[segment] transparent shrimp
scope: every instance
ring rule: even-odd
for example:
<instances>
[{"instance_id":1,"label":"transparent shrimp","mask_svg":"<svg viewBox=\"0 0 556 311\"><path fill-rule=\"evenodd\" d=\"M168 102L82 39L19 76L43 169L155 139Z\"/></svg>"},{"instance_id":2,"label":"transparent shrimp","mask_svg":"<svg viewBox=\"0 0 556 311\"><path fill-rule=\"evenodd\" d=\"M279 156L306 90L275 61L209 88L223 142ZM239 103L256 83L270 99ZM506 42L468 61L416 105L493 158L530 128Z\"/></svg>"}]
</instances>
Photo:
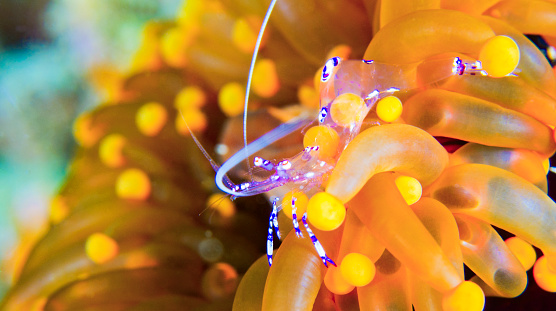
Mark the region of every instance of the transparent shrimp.
<instances>
[{"instance_id":1,"label":"transparent shrimp","mask_svg":"<svg viewBox=\"0 0 556 311\"><path fill-rule=\"evenodd\" d=\"M226 175L231 169L260 150L291 133L304 127L312 121L308 116L302 116L283 124L252 142L232 156L220 167L215 167L216 173L215 182L219 189L235 198L262 194L278 187L286 186L290 188L301 189L306 192L320 187L334 167L339 155L360 131L364 118L380 99L395 93L415 89L423 85L430 85L454 75L466 75L485 74L481 69L480 62L465 62L457 57L437 59L432 63L437 69L434 77L425 81L417 79L417 70L419 66L432 65L423 63L402 65L379 63L369 60L349 60L343 61L337 56L327 61L322 70L320 107L317 119L319 125L327 126L336 132L339 138L339 150L335 156L324 161L319 158L320 146L309 146L293 157L274 162L255 156L252 165L273 172L267 179L260 181L251 181L234 185ZM333 114L335 99L343 94L355 94L365 103L352 113L362 116L347 123L336 123ZM269 221L269 231L267 241L267 253L269 264L272 264L273 227L277 230L277 221L278 201L275 197L273 201L273 209ZM303 219L304 226L324 264L333 263L326 255L314 234L308 230L305 218ZM293 223L298 237L303 237L294 211Z\"/></svg>"}]
</instances>

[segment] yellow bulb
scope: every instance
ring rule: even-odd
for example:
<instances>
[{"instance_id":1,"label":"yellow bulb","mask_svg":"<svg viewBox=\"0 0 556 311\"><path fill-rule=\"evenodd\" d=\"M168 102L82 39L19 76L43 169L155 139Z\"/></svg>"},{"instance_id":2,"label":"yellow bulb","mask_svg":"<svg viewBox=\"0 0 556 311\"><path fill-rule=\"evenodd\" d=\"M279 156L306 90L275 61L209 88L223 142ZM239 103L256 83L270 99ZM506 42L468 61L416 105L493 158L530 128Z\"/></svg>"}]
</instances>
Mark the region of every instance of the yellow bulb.
<instances>
[{"instance_id":1,"label":"yellow bulb","mask_svg":"<svg viewBox=\"0 0 556 311\"><path fill-rule=\"evenodd\" d=\"M279 91L280 85L278 75L274 61L267 59L262 59L257 62L255 66L253 71L252 82L252 88L254 93L264 98L268 98L273 96Z\"/></svg>"},{"instance_id":2,"label":"yellow bulb","mask_svg":"<svg viewBox=\"0 0 556 311\"><path fill-rule=\"evenodd\" d=\"M126 143L125 137L119 134L110 134L101 140L99 147L99 157L102 162L107 166L113 168L120 167L125 164L125 158L123 154L123 149Z\"/></svg>"},{"instance_id":3,"label":"yellow bulb","mask_svg":"<svg viewBox=\"0 0 556 311\"><path fill-rule=\"evenodd\" d=\"M422 192L422 187L419 181L413 177L405 176L398 176L395 180L396 185L398 189L408 205L411 205L417 202L421 198Z\"/></svg>"},{"instance_id":4,"label":"yellow bulb","mask_svg":"<svg viewBox=\"0 0 556 311\"><path fill-rule=\"evenodd\" d=\"M85 250L88 257L95 263L100 264L107 262L115 257L118 253L119 246L116 241L110 237L102 233L94 233L87 238L85 245Z\"/></svg>"},{"instance_id":5,"label":"yellow bulb","mask_svg":"<svg viewBox=\"0 0 556 311\"><path fill-rule=\"evenodd\" d=\"M340 269L342 277L347 283L357 287L364 286L370 283L373 279L376 273L376 269L374 263L367 257L359 253L350 253L345 256L340 265Z\"/></svg>"},{"instance_id":6,"label":"yellow bulb","mask_svg":"<svg viewBox=\"0 0 556 311\"><path fill-rule=\"evenodd\" d=\"M184 136L189 135L189 129L194 132L203 131L207 126L208 122L204 113L197 109L192 109L187 111L183 111L176 116L175 126L176 130L179 134L184 135Z\"/></svg>"},{"instance_id":7,"label":"yellow bulb","mask_svg":"<svg viewBox=\"0 0 556 311\"><path fill-rule=\"evenodd\" d=\"M512 237L505 240L505 242L508 247L520 262L525 270L529 270L534 264L536 260L536 253L533 247L527 242L517 237Z\"/></svg>"},{"instance_id":8,"label":"yellow bulb","mask_svg":"<svg viewBox=\"0 0 556 311\"><path fill-rule=\"evenodd\" d=\"M101 130L93 126L93 121L91 115L88 113L83 113L78 117L74 123L73 128L73 134L75 139L78 144L82 146L87 148L93 146L98 140L103 135Z\"/></svg>"},{"instance_id":9,"label":"yellow bulb","mask_svg":"<svg viewBox=\"0 0 556 311\"><path fill-rule=\"evenodd\" d=\"M542 257L538 259L533 268L533 273L535 280L539 287L546 291L551 292L556 292L556 272L551 270L549 266L547 261L546 256L542 256Z\"/></svg>"},{"instance_id":10,"label":"yellow bulb","mask_svg":"<svg viewBox=\"0 0 556 311\"><path fill-rule=\"evenodd\" d=\"M319 95L316 89L310 86L305 85L301 85L303 86L299 87L297 95L300 102L303 106L311 108L315 108L315 109L319 107Z\"/></svg>"},{"instance_id":11,"label":"yellow bulb","mask_svg":"<svg viewBox=\"0 0 556 311\"><path fill-rule=\"evenodd\" d=\"M232 200L228 196L221 193L215 193L210 196L207 200L206 207L215 210L222 216L226 218L232 217L236 211L235 205Z\"/></svg>"},{"instance_id":12,"label":"yellow bulb","mask_svg":"<svg viewBox=\"0 0 556 311\"><path fill-rule=\"evenodd\" d=\"M194 109L200 108L205 105L206 101L206 95L204 91L200 87L194 86L189 86L184 88L176 95L174 103L174 107L177 109L185 112Z\"/></svg>"},{"instance_id":13,"label":"yellow bulb","mask_svg":"<svg viewBox=\"0 0 556 311\"><path fill-rule=\"evenodd\" d=\"M328 290L335 294L339 295L343 295L351 292L354 288L354 286L345 280L341 273L340 268L330 265L327 270L325 275L324 282Z\"/></svg>"},{"instance_id":14,"label":"yellow bulb","mask_svg":"<svg viewBox=\"0 0 556 311\"><path fill-rule=\"evenodd\" d=\"M319 125L311 128L305 133L303 140L304 147L310 147L319 146L318 154L320 159L324 159L329 158L336 156L338 151L339 141L339 136L336 131L328 126L323 125Z\"/></svg>"},{"instance_id":15,"label":"yellow bulb","mask_svg":"<svg viewBox=\"0 0 556 311\"><path fill-rule=\"evenodd\" d=\"M235 46L244 52L248 53L252 53L255 47L258 34L252 29L246 19L240 18L234 24L232 28L232 40Z\"/></svg>"},{"instance_id":16,"label":"yellow bulb","mask_svg":"<svg viewBox=\"0 0 556 311\"><path fill-rule=\"evenodd\" d=\"M395 96L389 96L382 99L377 103L376 110L378 117L382 120L386 122L393 122L401 116L403 108L402 104L399 98Z\"/></svg>"},{"instance_id":17,"label":"yellow bulb","mask_svg":"<svg viewBox=\"0 0 556 311\"><path fill-rule=\"evenodd\" d=\"M330 231L336 229L343 223L346 214L346 210L342 202L332 195L325 192L319 192L309 199L307 210L307 219L318 229L324 231Z\"/></svg>"},{"instance_id":18,"label":"yellow bulb","mask_svg":"<svg viewBox=\"0 0 556 311\"><path fill-rule=\"evenodd\" d=\"M243 113L245 94L245 88L238 83L232 82L224 85L220 90L218 96L218 102L219 106L223 113L229 117L233 117Z\"/></svg>"},{"instance_id":19,"label":"yellow bulb","mask_svg":"<svg viewBox=\"0 0 556 311\"><path fill-rule=\"evenodd\" d=\"M175 27L166 31L162 36L160 40L160 49L166 63L172 66L177 67L184 67L187 63L186 53L187 49L191 44L194 36L192 32L188 31L181 27Z\"/></svg>"},{"instance_id":20,"label":"yellow bulb","mask_svg":"<svg viewBox=\"0 0 556 311\"><path fill-rule=\"evenodd\" d=\"M359 96L355 94L351 93L345 93L336 97L333 101L330 108L330 115L333 121L338 125L346 127L352 125L352 124L361 122L365 116L364 114L366 105L363 99Z\"/></svg>"},{"instance_id":21,"label":"yellow bulb","mask_svg":"<svg viewBox=\"0 0 556 311\"><path fill-rule=\"evenodd\" d=\"M307 208L308 202L309 200L306 194L298 190L294 190L287 193L282 200L282 210L288 218L293 219L292 212L292 199L294 198L296 199L295 203L296 211L297 218L300 219L305 212Z\"/></svg>"},{"instance_id":22,"label":"yellow bulb","mask_svg":"<svg viewBox=\"0 0 556 311\"><path fill-rule=\"evenodd\" d=\"M148 198L151 192L151 184L149 178L146 173L139 169L127 169L118 176L116 183L116 193L120 198L131 199L144 200Z\"/></svg>"},{"instance_id":23,"label":"yellow bulb","mask_svg":"<svg viewBox=\"0 0 556 311\"><path fill-rule=\"evenodd\" d=\"M180 25L191 26L197 23L200 18L206 9L208 1L204 0L187 0L189 1L184 1L180 9L178 9L176 20Z\"/></svg>"},{"instance_id":24,"label":"yellow bulb","mask_svg":"<svg viewBox=\"0 0 556 311\"><path fill-rule=\"evenodd\" d=\"M488 40L483 46L479 54L479 60L481 61L483 69L487 72L490 77L502 77L507 75L514 71L517 66L518 66L520 58L520 51L516 42L511 37L501 35L500 36L496 36Z\"/></svg>"},{"instance_id":25,"label":"yellow bulb","mask_svg":"<svg viewBox=\"0 0 556 311\"><path fill-rule=\"evenodd\" d=\"M442 306L444 311L479 311L483 310L485 302L485 297L483 292L481 288L476 284L469 281L465 281L460 284L454 289L445 295L442 300Z\"/></svg>"},{"instance_id":26,"label":"yellow bulb","mask_svg":"<svg viewBox=\"0 0 556 311\"><path fill-rule=\"evenodd\" d=\"M50 205L50 212L49 217L52 224L57 224L61 222L62 220L66 218L69 213L69 208L64 199L60 196L56 196L51 200Z\"/></svg>"},{"instance_id":27,"label":"yellow bulb","mask_svg":"<svg viewBox=\"0 0 556 311\"><path fill-rule=\"evenodd\" d=\"M139 130L143 135L151 137L157 135L162 129L166 123L168 116L165 107L158 103L154 102L150 102L140 107L137 112L135 121L137 126Z\"/></svg>"}]
</instances>

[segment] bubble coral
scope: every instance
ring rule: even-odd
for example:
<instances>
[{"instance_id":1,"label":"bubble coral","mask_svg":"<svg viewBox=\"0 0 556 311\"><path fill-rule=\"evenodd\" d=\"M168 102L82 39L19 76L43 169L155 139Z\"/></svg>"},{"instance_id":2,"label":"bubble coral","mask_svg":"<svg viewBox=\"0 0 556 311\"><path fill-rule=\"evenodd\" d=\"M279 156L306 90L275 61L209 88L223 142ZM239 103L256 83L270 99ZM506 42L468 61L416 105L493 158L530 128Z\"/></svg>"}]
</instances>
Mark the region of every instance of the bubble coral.
<instances>
[{"instance_id":1,"label":"bubble coral","mask_svg":"<svg viewBox=\"0 0 556 311\"><path fill-rule=\"evenodd\" d=\"M415 87L395 94L402 104L401 115L398 104L371 111L364 121L352 113L341 115L339 122L363 121L364 130L340 150L330 129L309 129L304 138L297 134L260 152L268 158L285 158L318 141L334 160L333 170L322 179L321 187L307 192L308 211L325 204L346 209L339 223L310 224L318 239L338 268L325 268L310 239L297 237L288 221L281 221L282 242L270 268L255 246L248 240L260 225L253 216L237 208L215 209L213 221L198 216L208 199L216 205L208 167L188 134L195 131L204 144L212 144L225 116L235 116L241 109L241 96L231 91L245 86L250 57L268 1L219 0L215 1L188 0L176 21L150 23L145 28L143 44L119 91L105 104L77 119L74 134L80 145L66 182L56 199L56 221L28 257L19 278L2 303L3 310L93 310L175 310L187 305L204 310L230 308L239 274L244 274L233 303L234 310L370 310L383 309L418 310L482 310L485 296L517 297L527 285L524 257L531 263L531 243L545 253L535 264L534 275L540 287L553 292L556 267L556 205L547 195L545 162L556 150L554 139L556 78L544 55L522 33L541 35L552 43L556 35L549 16L556 12L556 4L546 1L395 1L351 0L347 1L283 0L276 4L253 78L253 95L247 137L250 141L302 111L318 108L320 84L314 84L315 73L329 56L371 60L384 64L414 65ZM437 61L458 56L469 61L482 60L491 76L443 75ZM237 119L228 121L216 152L225 159L243 146ZM271 196L286 196L302 198L303 189L273 188ZM515 234L524 243L504 242L495 227ZM438 142L455 141L467 143L452 154ZM303 108L276 109L299 100ZM496 63L498 52L515 63ZM464 264L477 275L464 279ZM335 204L313 197L333 197ZM342 106L352 109L353 102L342 100ZM392 76L387 79L407 80L407 76ZM322 99L336 94L320 93Z\"/></svg>"}]
</instances>

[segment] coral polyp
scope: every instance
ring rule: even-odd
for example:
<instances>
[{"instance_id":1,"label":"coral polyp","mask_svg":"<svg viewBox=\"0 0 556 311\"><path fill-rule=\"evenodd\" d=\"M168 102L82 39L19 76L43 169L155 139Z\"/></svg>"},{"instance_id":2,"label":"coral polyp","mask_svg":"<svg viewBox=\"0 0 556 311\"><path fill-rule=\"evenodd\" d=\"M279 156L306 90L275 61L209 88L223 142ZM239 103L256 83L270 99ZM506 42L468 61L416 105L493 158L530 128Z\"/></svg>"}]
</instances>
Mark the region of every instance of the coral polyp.
<instances>
[{"instance_id":1,"label":"coral polyp","mask_svg":"<svg viewBox=\"0 0 556 311\"><path fill-rule=\"evenodd\" d=\"M1 303L2 310L180 310L187 306L201 310L483 310L486 297L515 298L526 290L530 268L537 284L546 291L556 292L556 204L547 194L548 159L556 150L556 76L552 66L556 31L550 16L556 14L556 4L549 1L460 1L277 0L261 42L256 40L270 1L214 0L186 0L175 20L148 23L131 68L112 86L106 103L82 115L73 126L79 146L66 180L52 204L52 227L30 252L16 282ZM250 61L257 42L261 44L258 59L249 76ZM247 198L262 193L271 208L252 206L262 198ZM241 119L246 92L250 97L246 120Z\"/></svg>"}]
</instances>

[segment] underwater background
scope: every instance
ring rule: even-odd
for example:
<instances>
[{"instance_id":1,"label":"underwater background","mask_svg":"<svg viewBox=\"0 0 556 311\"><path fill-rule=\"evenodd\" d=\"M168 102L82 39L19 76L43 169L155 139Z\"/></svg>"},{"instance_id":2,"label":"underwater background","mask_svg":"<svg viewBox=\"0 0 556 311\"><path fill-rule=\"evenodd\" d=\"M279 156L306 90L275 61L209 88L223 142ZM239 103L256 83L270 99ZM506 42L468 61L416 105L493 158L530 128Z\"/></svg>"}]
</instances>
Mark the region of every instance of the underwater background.
<instances>
[{"instance_id":1,"label":"underwater background","mask_svg":"<svg viewBox=\"0 0 556 311\"><path fill-rule=\"evenodd\" d=\"M43 0L39 1L4 0L0 4L0 251L2 258L0 297L5 295L18 277L23 276L2 307L6 310L69 310L73 309L152 310L164 307L167 311L185 303L196 310L229 310L241 276L264 252L270 205L263 196L232 201L217 194L210 166L188 134L175 107L181 109L193 131L201 133L201 141L210 152L225 144L238 150L243 140L236 103L241 94L253 39L261 20L245 18L234 24L243 14L260 17L268 1L208 1L203 6L194 1L188 6L178 0L154 1ZM282 62L274 74L281 82L281 88L272 85L272 74L262 74L266 81L257 83L250 124L249 141L287 120L291 112L263 108L301 101L304 110L319 107L311 88L313 77L330 51L292 36L285 38L277 32L292 33L286 26L272 26L263 59L279 58ZM529 269L527 290L515 299L487 298L485 310L542 310L556 302L554 295L539 289ZM360 59L372 35L354 34L350 40L357 43L349 53L339 47L334 52ZM269 158L280 158L301 143L299 137L289 137L287 143L277 144L269 152ZM227 12L225 18L211 16L201 30L189 24L183 16L219 15L221 10ZM25 269L23 265L32 247L49 230L49 235ZM344 13L367 19L367 13L354 14L366 1L348 1L351 9ZM191 45L180 27L192 32L198 30L202 39ZM247 27L239 38L232 38L222 29ZM238 45L233 51L221 51L223 38ZM339 37L352 30L347 27L329 36ZM46 281L51 271L59 272L55 282ZM550 184L555 174L548 174L550 195L554 197L555 190ZM276 24L288 25L283 14L276 17ZM144 121L137 121L136 112L144 107ZM189 60L177 53L185 44ZM75 271L64 271L74 262L80 265ZM123 150L125 144L124 161L112 150ZM113 189L114 179L122 182L121 190ZM73 299L85 293L95 293L79 301ZM147 288L132 288L131 284L148 284ZM113 255L95 249L114 249ZM101 202L109 209L95 209ZM367 29L377 27L366 20ZM350 310L349 300L342 309ZM240 167L234 174L243 176ZM512 236L503 231L503 239ZM68 227L56 226L63 221ZM118 200L127 202L119 207Z\"/></svg>"}]
</instances>

